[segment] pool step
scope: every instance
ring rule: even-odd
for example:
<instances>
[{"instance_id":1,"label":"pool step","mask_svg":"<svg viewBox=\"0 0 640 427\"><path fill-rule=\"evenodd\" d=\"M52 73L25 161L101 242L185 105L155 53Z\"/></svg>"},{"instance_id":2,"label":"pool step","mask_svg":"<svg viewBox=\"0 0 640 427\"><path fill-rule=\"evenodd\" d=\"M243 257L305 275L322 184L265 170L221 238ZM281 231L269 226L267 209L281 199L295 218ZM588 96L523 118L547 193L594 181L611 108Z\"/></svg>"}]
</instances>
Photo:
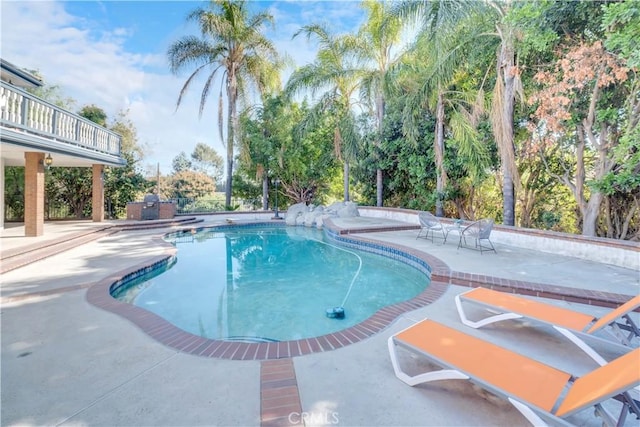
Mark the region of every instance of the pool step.
<instances>
[{"instance_id":1,"label":"pool step","mask_svg":"<svg viewBox=\"0 0 640 427\"><path fill-rule=\"evenodd\" d=\"M4 251L0 254L0 274L16 269L51 256L58 254L84 244L118 232L116 228L110 225L102 228L93 229L77 233L69 234L60 238Z\"/></svg>"},{"instance_id":2,"label":"pool step","mask_svg":"<svg viewBox=\"0 0 640 427\"><path fill-rule=\"evenodd\" d=\"M204 221L202 218L192 217L178 217L171 219L137 221L115 225L120 230L141 230L172 227L200 223Z\"/></svg>"},{"instance_id":3,"label":"pool step","mask_svg":"<svg viewBox=\"0 0 640 427\"><path fill-rule=\"evenodd\" d=\"M13 270L82 245L119 232L125 230L140 230L175 227L183 225L195 224L204 221L195 217L183 217L174 219L147 221L139 221L114 225L111 224L65 235L59 238L49 240L15 248L5 250L0 253L0 274Z\"/></svg>"}]
</instances>

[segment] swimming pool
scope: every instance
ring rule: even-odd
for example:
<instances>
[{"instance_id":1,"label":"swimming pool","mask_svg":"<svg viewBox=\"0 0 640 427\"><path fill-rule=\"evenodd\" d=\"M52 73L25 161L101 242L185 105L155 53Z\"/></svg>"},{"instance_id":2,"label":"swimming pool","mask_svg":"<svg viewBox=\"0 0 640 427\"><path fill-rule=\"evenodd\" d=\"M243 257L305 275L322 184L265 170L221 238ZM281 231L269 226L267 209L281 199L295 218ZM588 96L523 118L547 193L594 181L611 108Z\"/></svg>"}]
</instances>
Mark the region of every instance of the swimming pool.
<instances>
[{"instance_id":1,"label":"swimming pool","mask_svg":"<svg viewBox=\"0 0 640 427\"><path fill-rule=\"evenodd\" d=\"M164 267L117 288L112 296L152 312L183 330L206 338L250 342L284 341L318 336L338 331L362 322L384 306L411 299L424 290L429 281L425 271L387 257L339 245L319 230L297 227L238 227L205 229L166 236L178 249L176 260ZM337 306L345 307L345 319L328 318L325 311Z\"/></svg>"}]
</instances>

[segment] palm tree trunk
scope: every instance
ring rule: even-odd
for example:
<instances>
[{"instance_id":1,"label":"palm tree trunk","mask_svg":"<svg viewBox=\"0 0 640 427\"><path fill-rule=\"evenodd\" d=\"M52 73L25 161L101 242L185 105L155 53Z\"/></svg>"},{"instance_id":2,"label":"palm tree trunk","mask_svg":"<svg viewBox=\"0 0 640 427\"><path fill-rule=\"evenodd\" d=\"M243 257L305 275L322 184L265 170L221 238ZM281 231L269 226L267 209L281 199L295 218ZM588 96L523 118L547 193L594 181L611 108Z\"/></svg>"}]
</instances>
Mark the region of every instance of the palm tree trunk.
<instances>
[{"instance_id":1,"label":"palm tree trunk","mask_svg":"<svg viewBox=\"0 0 640 427\"><path fill-rule=\"evenodd\" d=\"M263 204L263 210L268 210L269 206L269 198L268 191L269 187L268 182L268 175L265 170L263 174L262 180Z\"/></svg>"},{"instance_id":2,"label":"palm tree trunk","mask_svg":"<svg viewBox=\"0 0 640 427\"><path fill-rule=\"evenodd\" d=\"M444 191L446 184L446 173L444 167L444 122L445 118L443 92L438 92L438 98L436 108L436 123L435 142L434 146L435 150L436 176L436 190L437 194L436 203L436 216L443 217L444 215L443 201Z\"/></svg>"},{"instance_id":3,"label":"palm tree trunk","mask_svg":"<svg viewBox=\"0 0 640 427\"><path fill-rule=\"evenodd\" d=\"M514 175L516 170L515 161L514 136L514 126L513 122L515 98L515 77L516 73L514 57L515 53L511 34L507 34L502 40L500 52L498 56L498 79L502 79L503 86L500 113L500 125L496 135L500 152L503 176L503 224L511 226L515 225L515 198Z\"/></svg>"},{"instance_id":4,"label":"palm tree trunk","mask_svg":"<svg viewBox=\"0 0 640 427\"><path fill-rule=\"evenodd\" d=\"M227 157L226 161L227 165L227 177L225 189L225 205L227 208L231 207L232 183L235 139L236 131L238 128L237 105L238 92L237 91L237 83L235 75L236 74L230 73L227 90L228 96L228 106L229 116L227 142Z\"/></svg>"},{"instance_id":5,"label":"palm tree trunk","mask_svg":"<svg viewBox=\"0 0 640 427\"><path fill-rule=\"evenodd\" d=\"M376 108L378 127L378 132L376 145L377 151L377 161L380 162L379 156L382 143L383 126L383 122L385 110L385 101L383 95L380 93L377 98L376 103ZM376 173L376 206L381 207L383 206L383 173L382 169L378 166Z\"/></svg>"},{"instance_id":6,"label":"palm tree trunk","mask_svg":"<svg viewBox=\"0 0 640 427\"><path fill-rule=\"evenodd\" d=\"M383 173L382 169L378 168L376 171L376 199L377 203L376 206L381 207L383 206Z\"/></svg>"},{"instance_id":7,"label":"palm tree trunk","mask_svg":"<svg viewBox=\"0 0 640 427\"><path fill-rule=\"evenodd\" d=\"M350 174L348 161L344 160L343 175L344 197L344 201L347 202L350 200L349 197L349 174Z\"/></svg>"}]
</instances>

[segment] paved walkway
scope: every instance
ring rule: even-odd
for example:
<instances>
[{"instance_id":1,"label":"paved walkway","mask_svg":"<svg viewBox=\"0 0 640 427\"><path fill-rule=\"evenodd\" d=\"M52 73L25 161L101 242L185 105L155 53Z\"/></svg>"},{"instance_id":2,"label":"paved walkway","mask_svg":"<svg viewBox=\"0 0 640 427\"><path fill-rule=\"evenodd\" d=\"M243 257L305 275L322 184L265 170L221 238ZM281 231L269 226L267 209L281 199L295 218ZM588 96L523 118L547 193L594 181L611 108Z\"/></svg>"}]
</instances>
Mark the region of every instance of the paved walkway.
<instances>
[{"instance_id":1,"label":"paved walkway","mask_svg":"<svg viewBox=\"0 0 640 427\"><path fill-rule=\"evenodd\" d=\"M520 414L504 402L460 380L410 388L394 377L386 349L386 339L398 330L427 317L533 356L579 375L593 368L593 362L567 342L544 328L527 326L515 321L477 331L462 327L453 304L453 296L466 288L449 284L433 304L402 314L384 330L355 344L284 360L268 361L239 361L198 357L161 344L123 318L86 303L86 290L116 271L132 268L151 258L161 256L167 250L156 241L161 230L122 231L2 274L1 425L237 425L241 426L297 424L303 417L307 425L382 426L461 425L528 425ZM441 262L461 278L466 273L510 281L543 284L552 287L571 287L579 291L600 291L620 295L637 295L640 285L638 271L497 245L498 254L483 254L456 248L454 241L443 245L415 239L416 231L370 232L362 237L410 247ZM607 310L603 308L553 300L557 304L599 315ZM600 425L588 410L571 418L574 424ZM2 252L21 246L2 233ZM422 361L405 356L403 363L416 370L422 366ZM286 408L291 416L270 420L266 415ZM598 348L605 356L616 357L612 349ZM33 239L29 244L47 241L46 237ZM205 225L221 221L208 217ZM72 229L83 224L65 224ZM628 420L627 425L637 425L635 420Z\"/></svg>"}]
</instances>

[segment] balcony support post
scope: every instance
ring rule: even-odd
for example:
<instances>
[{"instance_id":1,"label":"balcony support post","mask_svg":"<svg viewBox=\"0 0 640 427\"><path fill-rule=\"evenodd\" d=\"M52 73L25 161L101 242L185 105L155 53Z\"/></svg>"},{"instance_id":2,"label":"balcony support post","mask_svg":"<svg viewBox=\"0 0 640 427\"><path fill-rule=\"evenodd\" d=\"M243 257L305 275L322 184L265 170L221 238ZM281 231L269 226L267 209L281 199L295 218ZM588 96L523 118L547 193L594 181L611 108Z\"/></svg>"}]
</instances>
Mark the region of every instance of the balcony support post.
<instances>
[{"instance_id":1,"label":"balcony support post","mask_svg":"<svg viewBox=\"0 0 640 427\"><path fill-rule=\"evenodd\" d=\"M93 222L103 222L105 214L104 203L104 166L100 164L94 164L92 167L92 218Z\"/></svg>"},{"instance_id":2,"label":"balcony support post","mask_svg":"<svg viewBox=\"0 0 640 427\"><path fill-rule=\"evenodd\" d=\"M45 155L41 152L25 152L25 179L24 212L25 236L30 237L36 237L43 235L44 223L44 205L45 183L45 174L43 162Z\"/></svg>"}]
</instances>

